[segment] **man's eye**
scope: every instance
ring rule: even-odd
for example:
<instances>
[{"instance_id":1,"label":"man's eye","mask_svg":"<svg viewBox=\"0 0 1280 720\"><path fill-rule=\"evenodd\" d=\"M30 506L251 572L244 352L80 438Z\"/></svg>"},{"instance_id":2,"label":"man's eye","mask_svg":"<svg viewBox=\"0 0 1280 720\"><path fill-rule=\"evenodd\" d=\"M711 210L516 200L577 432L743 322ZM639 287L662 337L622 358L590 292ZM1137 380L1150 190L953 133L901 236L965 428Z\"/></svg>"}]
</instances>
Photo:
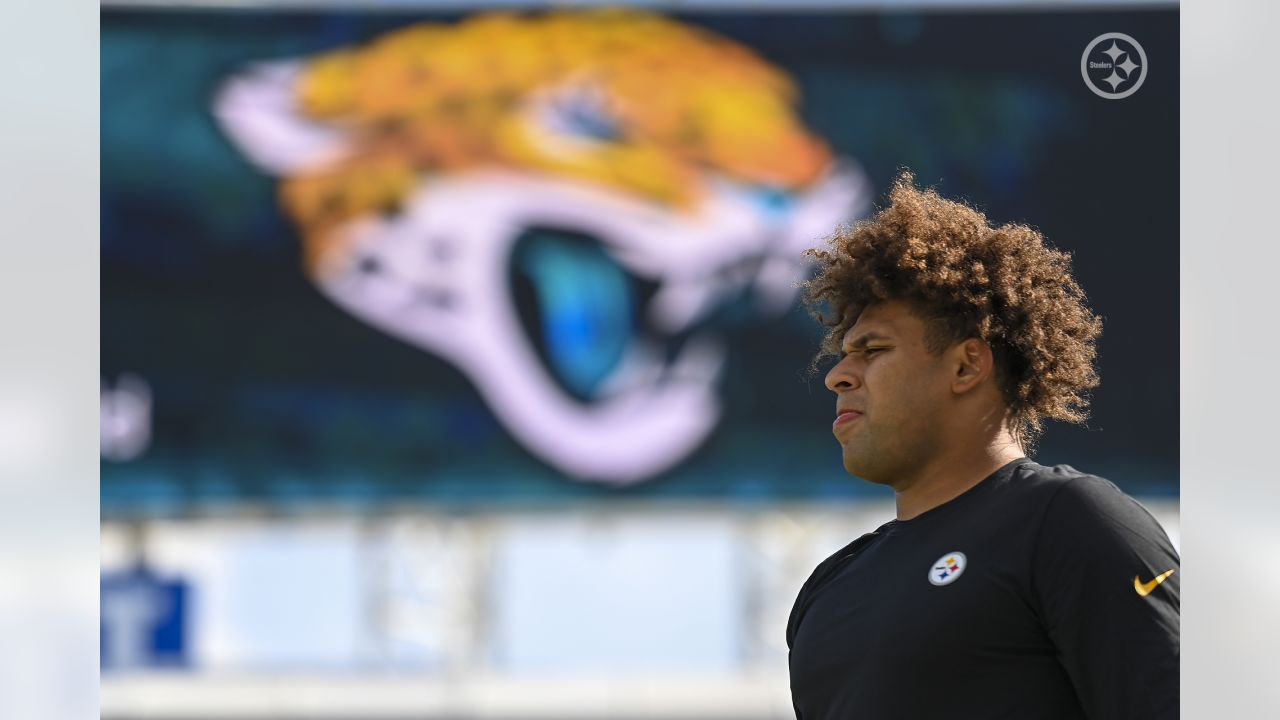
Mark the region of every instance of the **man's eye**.
<instances>
[{"instance_id":1,"label":"man's eye","mask_svg":"<svg viewBox=\"0 0 1280 720\"><path fill-rule=\"evenodd\" d=\"M869 356L873 353L882 351L886 348L873 348L869 347L864 349L864 354Z\"/></svg>"}]
</instances>

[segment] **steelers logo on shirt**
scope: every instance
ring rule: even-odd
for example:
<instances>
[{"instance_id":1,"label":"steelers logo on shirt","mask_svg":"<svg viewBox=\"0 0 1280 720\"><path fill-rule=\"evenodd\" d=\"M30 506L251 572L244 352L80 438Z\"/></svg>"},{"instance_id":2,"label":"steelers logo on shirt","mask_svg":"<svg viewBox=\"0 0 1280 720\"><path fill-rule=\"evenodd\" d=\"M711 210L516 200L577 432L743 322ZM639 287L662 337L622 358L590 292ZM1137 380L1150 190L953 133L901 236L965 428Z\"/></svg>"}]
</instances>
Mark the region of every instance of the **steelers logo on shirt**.
<instances>
[{"instance_id":1,"label":"steelers logo on shirt","mask_svg":"<svg viewBox=\"0 0 1280 720\"><path fill-rule=\"evenodd\" d=\"M963 572L967 564L966 556L960 552L950 552L939 558L931 567L928 573L929 582L937 587L949 584L958 579Z\"/></svg>"}]
</instances>

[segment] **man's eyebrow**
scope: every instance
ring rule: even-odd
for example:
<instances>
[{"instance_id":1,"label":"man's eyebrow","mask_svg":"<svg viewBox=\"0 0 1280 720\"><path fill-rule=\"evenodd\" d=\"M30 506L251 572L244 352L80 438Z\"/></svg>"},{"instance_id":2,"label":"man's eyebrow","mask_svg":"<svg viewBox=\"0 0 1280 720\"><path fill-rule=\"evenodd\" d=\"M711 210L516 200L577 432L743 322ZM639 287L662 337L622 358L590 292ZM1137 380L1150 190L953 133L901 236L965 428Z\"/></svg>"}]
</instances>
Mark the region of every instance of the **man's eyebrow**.
<instances>
[{"instance_id":1,"label":"man's eyebrow","mask_svg":"<svg viewBox=\"0 0 1280 720\"><path fill-rule=\"evenodd\" d=\"M870 340L891 340L890 336L874 331L869 331L860 335L852 341L846 342L842 344L842 348L860 349L866 346Z\"/></svg>"}]
</instances>

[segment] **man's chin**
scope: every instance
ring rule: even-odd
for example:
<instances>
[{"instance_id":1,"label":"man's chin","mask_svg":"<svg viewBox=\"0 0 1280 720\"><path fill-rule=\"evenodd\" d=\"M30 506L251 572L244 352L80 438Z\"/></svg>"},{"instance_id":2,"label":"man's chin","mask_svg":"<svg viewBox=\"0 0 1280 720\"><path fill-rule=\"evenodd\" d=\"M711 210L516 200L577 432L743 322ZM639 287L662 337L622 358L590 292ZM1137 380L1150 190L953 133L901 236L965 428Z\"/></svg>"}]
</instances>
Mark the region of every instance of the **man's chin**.
<instances>
[{"instance_id":1,"label":"man's chin","mask_svg":"<svg viewBox=\"0 0 1280 720\"><path fill-rule=\"evenodd\" d=\"M882 474L876 471L874 465L868 462L864 454L852 452L847 448L843 449L843 464L846 471L851 475L875 484L888 484Z\"/></svg>"}]
</instances>

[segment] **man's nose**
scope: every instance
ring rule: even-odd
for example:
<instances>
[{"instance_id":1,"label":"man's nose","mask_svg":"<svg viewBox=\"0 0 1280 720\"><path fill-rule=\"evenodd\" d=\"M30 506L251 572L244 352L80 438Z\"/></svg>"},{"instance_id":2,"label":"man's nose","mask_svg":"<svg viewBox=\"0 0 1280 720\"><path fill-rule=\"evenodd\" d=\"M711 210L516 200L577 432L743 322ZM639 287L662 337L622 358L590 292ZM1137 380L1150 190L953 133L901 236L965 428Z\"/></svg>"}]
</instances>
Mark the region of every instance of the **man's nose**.
<instances>
[{"instance_id":1,"label":"man's nose","mask_svg":"<svg viewBox=\"0 0 1280 720\"><path fill-rule=\"evenodd\" d=\"M830 369L825 378L825 384L828 389L837 394L845 390L855 389L861 385L861 380L851 367L852 363L848 362L846 357Z\"/></svg>"}]
</instances>

